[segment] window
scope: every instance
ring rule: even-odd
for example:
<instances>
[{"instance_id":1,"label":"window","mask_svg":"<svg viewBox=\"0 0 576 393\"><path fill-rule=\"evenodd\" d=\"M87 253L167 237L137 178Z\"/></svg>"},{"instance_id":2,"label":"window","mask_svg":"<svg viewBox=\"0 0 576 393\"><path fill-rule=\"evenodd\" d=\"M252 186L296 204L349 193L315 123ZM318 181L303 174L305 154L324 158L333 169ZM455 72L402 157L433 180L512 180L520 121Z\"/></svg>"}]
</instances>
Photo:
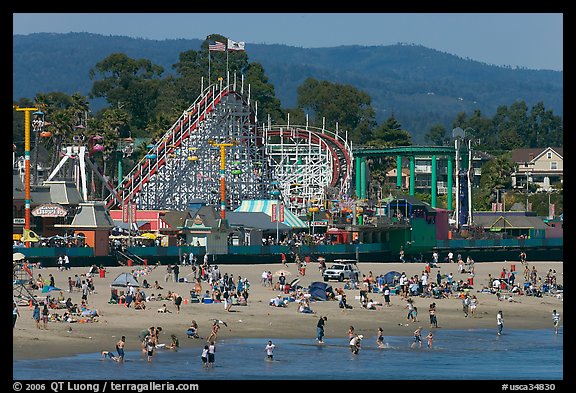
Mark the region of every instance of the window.
<instances>
[{"instance_id":1,"label":"window","mask_svg":"<svg viewBox=\"0 0 576 393\"><path fill-rule=\"evenodd\" d=\"M552 157L552 153L551 152L547 152L547 159L551 159Z\"/></svg>"},{"instance_id":2,"label":"window","mask_svg":"<svg viewBox=\"0 0 576 393\"><path fill-rule=\"evenodd\" d=\"M550 165L550 169L552 170L556 170L558 169L557 162L551 162Z\"/></svg>"}]
</instances>

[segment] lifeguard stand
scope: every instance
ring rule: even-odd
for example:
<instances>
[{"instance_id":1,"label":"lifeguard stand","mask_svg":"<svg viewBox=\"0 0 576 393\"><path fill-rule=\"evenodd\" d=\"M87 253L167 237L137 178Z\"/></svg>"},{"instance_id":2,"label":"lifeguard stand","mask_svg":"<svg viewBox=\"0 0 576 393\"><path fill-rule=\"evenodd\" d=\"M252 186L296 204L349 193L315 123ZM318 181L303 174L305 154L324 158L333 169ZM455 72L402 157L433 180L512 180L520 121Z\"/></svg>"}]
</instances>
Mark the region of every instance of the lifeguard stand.
<instances>
[{"instance_id":1,"label":"lifeguard stand","mask_svg":"<svg viewBox=\"0 0 576 393\"><path fill-rule=\"evenodd\" d=\"M31 300L34 305L39 302L29 287L34 277L31 265L22 261L13 261L13 299L19 306L29 305Z\"/></svg>"}]
</instances>

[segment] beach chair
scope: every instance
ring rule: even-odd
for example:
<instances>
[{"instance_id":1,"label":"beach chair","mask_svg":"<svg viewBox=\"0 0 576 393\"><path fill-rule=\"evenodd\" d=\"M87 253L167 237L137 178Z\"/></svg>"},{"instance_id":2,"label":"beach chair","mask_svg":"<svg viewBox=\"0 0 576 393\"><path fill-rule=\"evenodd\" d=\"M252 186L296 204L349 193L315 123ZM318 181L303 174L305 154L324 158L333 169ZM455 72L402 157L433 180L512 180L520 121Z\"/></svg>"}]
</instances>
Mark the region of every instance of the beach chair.
<instances>
[{"instance_id":1,"label":"beach chair","mask_svg":"<svg viewBox=\"0 0 576 393\"><path fill-rule=\"evenodd\" d=\"M200 303L200 300L198 296L195 291L190 291L190 303Z\"/></svg>"}]
</instances>

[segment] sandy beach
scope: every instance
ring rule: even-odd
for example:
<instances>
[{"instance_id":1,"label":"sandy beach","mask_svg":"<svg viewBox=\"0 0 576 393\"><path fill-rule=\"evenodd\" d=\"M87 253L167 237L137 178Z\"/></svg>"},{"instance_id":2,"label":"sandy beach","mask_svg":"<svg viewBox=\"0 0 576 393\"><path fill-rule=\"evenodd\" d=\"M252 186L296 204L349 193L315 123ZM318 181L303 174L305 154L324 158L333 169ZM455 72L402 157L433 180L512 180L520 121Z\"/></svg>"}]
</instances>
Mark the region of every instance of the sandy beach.
<instances>
[{"instance_id":1,"label":"sandy beach","mask_svg":"<svg viewBox=\"0 0 576 393\"><path fill-rule=\"evenodd\" d=\"M435 302L437 307L438 329L460 329L487 328L496 330L496 314L501 309L505 317L504 329L553 329L551 314L555 308L563 318L563 300L545 293L543 297L515 296L513 301L498 301L496 295L478 292L488 281L488 274L498 278L503 267L509 271L513 263L517 271L517 282L523 282L523 267L519 261L475 263L474 288L469 292L479 298L475 317L463 317L461 298L438 299L414 297L414 303L418 310L418 322L406 322L406 303L398 296L391 296L391 307L378 306L376 311L361 308L358 300L359 290L345 290L351 309L339 309L337 301L311 302L315 314L299 314L296 303L290 303L286 309L269 306L270 299L281 293L261 284L261 275L264 270L274 272L284 267L279 263L252 265L219 265L221 273L233 274L237 283L237 276L247 277L251 284L247 306L234 306L228 313L222 304L182 304L180 314L172 302L164 301L148 302L145 311L109 303L111 282L122 272L129 272L137 267L108 267L104 278L94 277L95 292L88 297L89 306L98 310L101 315L95 323L48 322L48 330L36 328L29 306L19 306L20 315L13 330L13 359L49 358L84 353L97 353L103 350L114 350L115 344L122 335L126 336L126 350L134 350L140 348L139 331L150 326L161 326L163 330L160 339L160 343L169 343L171 334L176 334L182 347L205 345L205 340L186 338L186 330L193 319L198 322L200 336L209 336L213 318L217 318L227 322L227 327L222 325L218 340L235 337L288 338L304 338L315 339L317 319L326 315L325 338L346 337L349 325L354 326L356 332L368 338L375 337L378 327L382 327L385 335L405 335L410 337L417 326L429 330L428 304ZM145 278L150 283L159 282L163 290L146 289L146 293L167 295L168 289L188 299L193 283L165 282L166 266L159 266L148 274L139 278L139 283ZM361 263L357 264L363 274L376 276L394 270L410 275L421 274L425 267L423 263ZM71 297L73 302L80 304L81 295L79 291L68 293L67 277L87 274L88 268L73 267L67 271L60 271L56 268L34 269L35 278L39 273L46 278L52 273L57 287L62 289L65 298ZM295 264L290 264L287 269L291 274L288 279L300 278L299 285L307 288L311 282L322 280L317 263L309 263L305 276L298 276ZM556 271L557 283L563 285L563 262L529 262L529 267L535 266L540 277L544 278L550 268ZM434 281L438 270L443 274L453 273L456 280L468 280L469 274L459 274L457 264L441 263L438 268L432 268L430 276ZM192 281L191 266L181 266L180 277L185 277ZM383 304L383 294L374 293L369 296ZM165 302L171 313L156 312ZM332 288L344 287L344 283L330 281ZM52 291L51 296L58 297L60 291ZM209 285L203 282L203 293ZM39 291L34 291L39 296L45 296Z\"/></svg>"}]
</instances>

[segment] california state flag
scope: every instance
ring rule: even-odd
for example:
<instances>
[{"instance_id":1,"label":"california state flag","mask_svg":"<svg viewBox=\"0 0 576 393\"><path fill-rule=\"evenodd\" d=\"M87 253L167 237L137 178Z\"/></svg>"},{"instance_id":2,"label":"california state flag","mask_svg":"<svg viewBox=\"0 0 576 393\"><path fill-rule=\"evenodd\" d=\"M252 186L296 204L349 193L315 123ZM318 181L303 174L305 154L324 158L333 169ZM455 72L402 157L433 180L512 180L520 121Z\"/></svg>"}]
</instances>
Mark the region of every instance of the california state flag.
<instances>
[{"instance_id":1,"label":"california state flag","mask_svg":"<svg viewBox=\"0 0 576 393\"><path fill-rule=\"evenodd\" d=\"M238 42L228 39L227 48L228 50L235 51L244 51L245 49L245 42Z\"/></svg>"}]
</instances>

